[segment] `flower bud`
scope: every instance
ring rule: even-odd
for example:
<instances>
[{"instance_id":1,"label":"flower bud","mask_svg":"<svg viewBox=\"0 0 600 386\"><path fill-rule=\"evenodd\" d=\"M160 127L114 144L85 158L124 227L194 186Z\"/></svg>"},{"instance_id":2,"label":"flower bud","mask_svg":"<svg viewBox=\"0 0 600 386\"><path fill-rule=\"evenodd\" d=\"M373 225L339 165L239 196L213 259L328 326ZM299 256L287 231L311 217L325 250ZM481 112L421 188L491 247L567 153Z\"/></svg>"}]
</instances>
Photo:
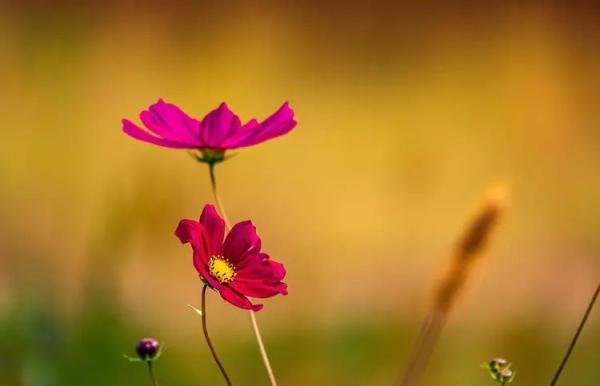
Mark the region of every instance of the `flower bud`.
<instances>
[{"instance_id":1,"label":"flower bud","mask_svg":"<svg viewBox=\"0 0 600 386\"><path fill-rule=\"evenodd\" d=\"M136 351L141 360L150 361L154 359L159 351L159 342L152 338L143 338L137 343L136 347Z\"/></svg>"},{"instance_id":2,"label":"flower bud","mask_svg":"<svg viewBox=\"0 0 600 386\"><path fill-rule=\"evenodd\" d=\"M507 361L505 359L501 358L495 358L490 361L488 365L491 372L497 373L501 371L507 365Z\"/></svg>"},{"instance_id":3,"label":"flower bud","mask_svg":"<svg viewBox=\"0 0 600 386\"><path fill-rule=\"evenodd\" d=\"M500 371L497 376L498 377L498 381L502 384L504 384L512 381L514 373L510 369L506 368Z\"/></svg>"}]
</instances>

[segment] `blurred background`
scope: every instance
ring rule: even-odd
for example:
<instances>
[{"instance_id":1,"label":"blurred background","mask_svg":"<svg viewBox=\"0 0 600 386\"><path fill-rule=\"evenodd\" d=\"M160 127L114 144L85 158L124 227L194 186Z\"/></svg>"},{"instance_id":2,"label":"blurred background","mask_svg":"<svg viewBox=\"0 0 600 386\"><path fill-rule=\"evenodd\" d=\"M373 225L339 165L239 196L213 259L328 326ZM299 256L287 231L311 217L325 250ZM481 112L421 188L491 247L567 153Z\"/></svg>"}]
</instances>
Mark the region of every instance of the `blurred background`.
<instances>
[{"instance_id":1,"label":"blurred background","mask_svg":"<svg viewBox=\"0 0 600 386\"><path fill-rule=\"evenodd\" d=\"M186 152L155 147L132 139L121 133L121 118L138 121L137 114L161 97L199 118L225 100L243 119L266 117L288 99L295 110L299 127L286 136L242 151L216 169L223 200L231 220L253 219L267 252L288 267L289 296L268 299L258 318L280 385L393 385L401 373L430 300L431 289L463 225L489 185L503 179L513 187L512 202L493 242L453 315L432 358L424 385L492 385L479 363L500 355L516 363L516 385L548 385L600 276L600 97L600 8L582 4L498 5L403 4L392 2L147 2L3 1L0 6L0 62L2 150L0 160L0 386L149 385L144 365L124 361L140 337L154 336L168 347L156 368L162 386L222 384L202 336L200 319L186 304L199 305L201 285L192 266L190 249L177 241L172 232L181 218L197 218L203 205L212 200L206 165L195 163ZM210 294L207 307L209 326L216 348L236 385L268 384L247 314ZM600 314L596 308L562 377L563 385L597 386Z\"/></svg>"}]
</instances>

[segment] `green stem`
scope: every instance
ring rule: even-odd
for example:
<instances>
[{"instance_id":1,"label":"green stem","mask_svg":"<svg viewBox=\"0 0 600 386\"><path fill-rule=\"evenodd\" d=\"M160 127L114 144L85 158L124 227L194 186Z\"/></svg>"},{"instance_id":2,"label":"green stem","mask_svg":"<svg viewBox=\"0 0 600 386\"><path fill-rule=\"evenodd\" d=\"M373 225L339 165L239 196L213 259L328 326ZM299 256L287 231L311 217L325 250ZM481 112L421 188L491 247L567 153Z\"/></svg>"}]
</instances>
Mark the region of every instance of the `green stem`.
<instances>
[{"instance_id":1,"label":"green stem","mask_svg":"<svg viewBox=\"0 0 600 386\"><path fill-rule=\"evenodd\" d=\"M205 302L207 286L205 283L202 290L201 303L201 307L202 315L201 315L203 330L205 338L213 357L223 376L228 386L231 386L231 382L229 377L224 368L218 357L208 334L207 328Z\"/></svg>"},{"instance_id":2,"label":"green stem","mask_svg":"<svg viewBox=\"0 0 600 386\"><path fill-rule=\"evenodd\" d=\"M148 368L152 384L152 386L159 386L159 384L155 375L153 367L153 363L150 359L148 362L147 360Z\"/></svg>"},{"instance_id":3,"label":"green stem","mask_svg":"<svg viewBox=\"0 0 600 386\"><path fill-rule=\"evenodd\" d=\"M231 227L219 195L217 189L216 179L214 169L216 163L209 163L209 171L211 182L212 190L215 201L217 208L223 219L225 222L225 224L228 231Z\"/></svg>"},{"instance_id":4,"label":"green stem","mask_svg":"<svg viewBox=\"0 0 600 386\"><path fill-rule=\"evenodd\" d=\"M583 329L585 325L593 307L598 296L600 292L600 283L599 283L594 293L586 310L582 319L572 340L562 361L551 383L551 386L555 386L565 366L569 359L572 352Z\"/></svg>"}]
</instances>

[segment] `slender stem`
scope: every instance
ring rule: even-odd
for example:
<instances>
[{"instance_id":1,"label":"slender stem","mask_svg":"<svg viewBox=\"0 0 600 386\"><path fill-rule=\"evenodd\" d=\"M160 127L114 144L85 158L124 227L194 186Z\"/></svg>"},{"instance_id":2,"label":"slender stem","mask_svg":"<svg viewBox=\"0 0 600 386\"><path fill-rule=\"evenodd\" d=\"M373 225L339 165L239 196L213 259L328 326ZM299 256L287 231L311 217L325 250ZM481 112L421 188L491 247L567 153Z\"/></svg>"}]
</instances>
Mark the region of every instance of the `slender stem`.
<instances>
[{"instance_id":1,"label":"slender stem","mask_svg":"<svg viewBox=\"0 0 600 386\"><path fill-rule=\"evenodd\" d=\"M159 386L159 384L155 375L153 365L153 363L151 360L147 361L148 367L148 368L152 384L152 386Z\"/></svg>"},{"instance_id":2,"label":"slender stem","mask_svg":"<svg viewBox=\"0 0 600 386\"><path fill-rule=\"evenodd\" d=\"M600 292L600 283L599 283L593 295L582 319L573 338L563 359L551 383L551 386L555 386L565 366L568 361L570 356L585 325L593 307L598 296Z\"/></svg>"},{"instance_id":3,"label":"slender stem","mask_svg":"<svg viewBox=\"0 0 600 386\"><path fill-rule=\"evenodd\" d=\"M214 169L216 163L209 163L209 170L213 194L217 208L223 219L224 219L227 230L231 228L230 224L219 195L218 193Z\"/></svg>"},{"instance_id":4,"label":"slender stem","mask_svg":"<svg viewBox=\"0 0 600 386\"><path fill-rule=\"evenodd\" d=\"M206 315L205 302L207 286L205 283L202 290L201 303L201 307L202 315L201 315L203 330L205 338L213 357L223 376L228 386L231 386L231 381L219 359L213 346L207 331Z\"/></svg>"},{"instance_id":5,"label":"slender stem","mask_svg":"<svg viewBox=\"0 0 600 386\"><path fill-rule=\"evenodd\" d=\"M269 359L263 342L254 311L250 310L249 312L252 323L253 328L257 341L262 358L266 369L268 373L271 385L276 386L277 384L273 371L271 367Z\"/></svg>"},{"instance_id":6,"label":"slender stem","mask_svg":"<svg viewBox=\"0 0 600 386\"><path fill-rule=\"evenodd\" d=\"M261 355L262 359L270 380L272 386L277 386L277 384L272 367L265 348L259 328L254 311L250 310L249 311L253 329ZM214 168L215 164L209 162L209 170L213 194L217 208L225 222L227 230L231 229L230 223L225 212L223 205L217 190L217 186Z\"/></svg>"},{"instance_id":7,"label":"slender stem","mask_svg":"<svg viewBox=\"0 0 600 386\"><path fill-rule=\"evenodd\" d=\"M419 335L416 341L406 370L400 383L401 386L414 386L419 384L428 360L432 353L438 340L445 323L445 316L440 312L436 310L432 310L427 316L423 322Z\"/></svg>"}]
</instances>

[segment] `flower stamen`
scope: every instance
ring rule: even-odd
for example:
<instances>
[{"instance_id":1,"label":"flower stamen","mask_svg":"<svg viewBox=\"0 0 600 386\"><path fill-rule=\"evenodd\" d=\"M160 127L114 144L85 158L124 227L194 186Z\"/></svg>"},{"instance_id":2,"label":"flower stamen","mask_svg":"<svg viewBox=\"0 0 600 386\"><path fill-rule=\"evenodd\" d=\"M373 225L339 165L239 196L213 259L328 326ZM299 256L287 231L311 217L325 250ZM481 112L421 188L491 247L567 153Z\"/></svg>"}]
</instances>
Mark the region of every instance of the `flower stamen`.
<instances>
[{"instance_id":1,"label":"flower stamen","mask_svg":"<svg viewBox=\"0 0 600 386\"><path fill-rule=\"evenodd\" d=\"M221 256L212 256L209 260L208 265L209 273L222 284L228 283L232 281L236 275L236 272L234 267L228 260Z\"/></svg>"}]
</instances>

